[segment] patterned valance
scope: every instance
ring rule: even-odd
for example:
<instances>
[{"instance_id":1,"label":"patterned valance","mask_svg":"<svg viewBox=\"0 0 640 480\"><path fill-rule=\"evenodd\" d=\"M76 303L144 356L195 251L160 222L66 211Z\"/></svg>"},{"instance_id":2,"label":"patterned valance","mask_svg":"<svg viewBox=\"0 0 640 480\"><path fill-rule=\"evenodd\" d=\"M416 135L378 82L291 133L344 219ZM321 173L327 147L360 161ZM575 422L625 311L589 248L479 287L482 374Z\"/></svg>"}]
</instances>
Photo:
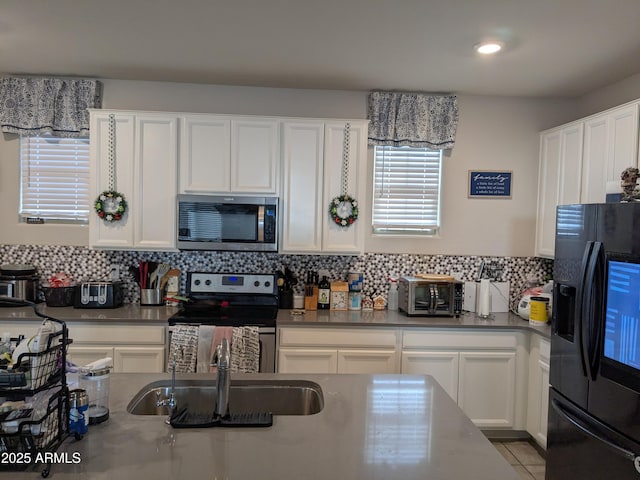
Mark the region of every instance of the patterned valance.
<instances>
[{"instance_id":1,"label":"patterned valance","mask_svg":"<svg viewBox=\"0 0 640 480\"><path fill-rule=\"evenodd\" d=\"M369 145L423 147L440 150L453 148L457 126L458 116L457 97L453 95L435 95L405 92L372 91L369 95L368 104L368 117L370 121L368 139Z\"/></svg>"},{"instance_id":2,"label":"patterned valance","mask_svg":"<svg viewBox=\"0 0 640 480\"><path fill-rule=\"evenodd\" d=\"M82 79L68 79L29 77L3 77L0 81L0 125L3 132L31 136L48 133L58 137L87 137L89 133L89 115L88 108L99 108L101 104L101 84L98 80Z\"/></svg>"}]
</instances>

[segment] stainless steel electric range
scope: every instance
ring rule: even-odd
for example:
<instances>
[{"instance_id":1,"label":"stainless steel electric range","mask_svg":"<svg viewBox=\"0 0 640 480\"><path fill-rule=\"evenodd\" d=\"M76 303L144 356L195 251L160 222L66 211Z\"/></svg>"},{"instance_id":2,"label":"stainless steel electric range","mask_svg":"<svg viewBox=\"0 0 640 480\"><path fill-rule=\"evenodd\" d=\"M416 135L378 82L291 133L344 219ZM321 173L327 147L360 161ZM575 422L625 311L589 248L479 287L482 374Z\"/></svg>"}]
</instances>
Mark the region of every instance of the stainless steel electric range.
<instances>
[{"instance_id":1,"label":"stainless steel electric range","mask_svg":"<svg viewBox=\"0 0 640 480\"><path fill-rule=\"evenodd\" d=\"M278 291L274 274L188 272L186 294L188 300L182 304L180 311L169 318L169 330L173 326L181 324L227 326L259 326L260 346L260 372L275 372L275 333L278 308Z\"/></svg>"}]
</instances>

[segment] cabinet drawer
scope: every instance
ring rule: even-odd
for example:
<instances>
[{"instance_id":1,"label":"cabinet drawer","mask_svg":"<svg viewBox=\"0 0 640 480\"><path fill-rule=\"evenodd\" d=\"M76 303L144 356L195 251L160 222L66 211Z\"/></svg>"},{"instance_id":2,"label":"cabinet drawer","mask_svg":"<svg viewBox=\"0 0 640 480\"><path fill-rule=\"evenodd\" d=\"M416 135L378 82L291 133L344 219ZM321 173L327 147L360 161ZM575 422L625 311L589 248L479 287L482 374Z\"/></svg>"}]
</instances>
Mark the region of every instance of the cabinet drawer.
<instances>
[{"instance_id":1,"label":"cabinet drawer","mask_svg":"<svg viewBox=\"0 0 640 480\"><path fill-rule=\"evenodd\" d=\"M507 348L512 349L517 347L519 343L523 342L523 334L519 332L508 331L502 332L497 331L489 332L484 332L480 330L466 331L462 332L430 330L426 331L409 331L405 330L403 334L402 348L449 348L472 349L495 348Z\"/></svg>"},{"instance_id":2,"label":"cabinet drawer","mask_svg":"<svg viewBox=\"0 0 640 480\"><path fill-rule=\"evenodd\" d=\"M165 327L159 326L125 325L78 325L72 323L68 323L69 333L69 337L73 339L74 344L130 344L141 345L152 344L163 345L165 340Z\"/></svg>"},{"instance_id":3,"label":"cabinet drawer","mask_svg":"<svg viewBox=\"0 0 640 480\"><path fill-rule=\"evenodd\" d=\"M279 344L282 346L321 346L344 347L382 347L395 348L397 341L397 334L395 329L365 329L313 328L282 328L279 332Z\"/></svg>"}]
</instances>

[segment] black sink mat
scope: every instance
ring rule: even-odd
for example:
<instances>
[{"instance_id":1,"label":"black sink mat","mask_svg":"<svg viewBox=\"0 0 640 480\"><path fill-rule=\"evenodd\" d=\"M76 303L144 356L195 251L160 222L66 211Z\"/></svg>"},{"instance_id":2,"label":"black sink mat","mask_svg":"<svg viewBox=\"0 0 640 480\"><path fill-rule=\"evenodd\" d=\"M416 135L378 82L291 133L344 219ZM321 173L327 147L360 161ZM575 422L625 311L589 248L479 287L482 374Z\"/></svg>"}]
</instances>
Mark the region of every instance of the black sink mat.
<instances>
[{"instance_id":1,"label":"black sink mat","mask_svg":"<svg viewBox=\"0 0 640 480\"><path fill-rule=\"evenodd\" d=\"M243 413L233 414L221 417L213 413L209 413L189 412L186 408L175 413L170 419L170 425L175 428L199 428L222 427L232 428L245 427L270 427L273 423L273 415L270 413Z\"/></svg>"}]
</instances>

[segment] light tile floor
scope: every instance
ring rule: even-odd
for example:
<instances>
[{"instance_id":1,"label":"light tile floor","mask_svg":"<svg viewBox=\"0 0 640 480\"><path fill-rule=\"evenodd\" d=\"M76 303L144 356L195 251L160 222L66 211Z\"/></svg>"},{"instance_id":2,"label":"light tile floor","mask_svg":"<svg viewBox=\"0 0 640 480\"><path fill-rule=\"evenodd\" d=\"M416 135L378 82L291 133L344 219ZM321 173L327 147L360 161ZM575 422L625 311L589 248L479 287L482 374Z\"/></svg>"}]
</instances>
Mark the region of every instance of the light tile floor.
<instances>
[{"instance_id":1,"label":"light tile floor","mask_svg":"<svg viewBox=\"0 0 640 480\"><path fill-rule=\"evenodd\" d=\"M540 454L536 448L527 441L491 441L495 447L518 473L523 480L544 480L545 476L545 460Z\"/></svg>"}]
</instances>

